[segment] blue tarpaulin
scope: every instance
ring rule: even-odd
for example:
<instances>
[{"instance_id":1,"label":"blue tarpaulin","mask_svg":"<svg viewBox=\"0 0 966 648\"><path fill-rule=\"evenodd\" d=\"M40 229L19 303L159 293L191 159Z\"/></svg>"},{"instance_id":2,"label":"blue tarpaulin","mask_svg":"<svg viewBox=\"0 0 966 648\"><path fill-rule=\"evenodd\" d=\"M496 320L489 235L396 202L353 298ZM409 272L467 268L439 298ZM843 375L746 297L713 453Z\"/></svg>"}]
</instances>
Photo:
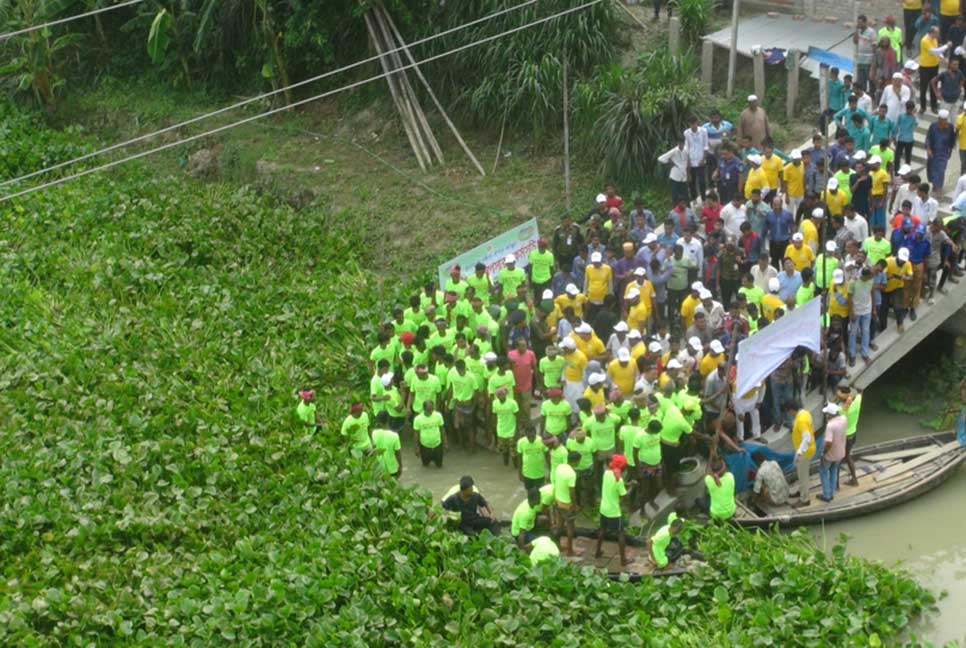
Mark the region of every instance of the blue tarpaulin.
<instances>
[{"instance_id":1,"label":"blue tarpaulin","mask_svg":"<svg viewBox=\"0 0 966 648\"><path fill-rule=\"evenodd\" d=\"M849 73L853 73L853 62L850 58L836 54L828 50L823 49L810 46L807 53L807 57L822 65L839 68L842 74Z\"/></svg>"},{"instance_id":2,"label":"blue tarpaulin","mask_svg":"<svg viewBox=\"0 0 966 648\"><path fill-rule=\"evenodd\" d=\"M752 460L752 453L759 451L764 455L766 460L773 460L778 462L784 472L788 473L794 471L794 452L778 452L765 445L748 442L744 442L739 445L748 452L742 453L733 453L725 457L728 468L735 477L735 492L740 493L752 487L754 482L754 478L757 468ZM818 433L815 458L820 456L823 437Z\"/></svg>"}]
</instances>

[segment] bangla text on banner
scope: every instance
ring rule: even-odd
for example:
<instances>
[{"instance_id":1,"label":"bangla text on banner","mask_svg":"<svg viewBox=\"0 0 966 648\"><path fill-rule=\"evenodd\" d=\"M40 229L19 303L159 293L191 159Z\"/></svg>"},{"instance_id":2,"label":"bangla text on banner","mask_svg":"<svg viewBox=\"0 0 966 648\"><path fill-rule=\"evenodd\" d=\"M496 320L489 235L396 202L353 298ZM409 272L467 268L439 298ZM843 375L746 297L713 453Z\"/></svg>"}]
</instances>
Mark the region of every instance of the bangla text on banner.
<instances>
[{"instance_id":1,"label":"bangla text on banner","mask_svg":"<svg viewBox=\"0 0 966 648\"><path fill-rule=\"evenodd\" d=\"M509 254L513 254L517 257L516 267L523 268L528 267L528 256L531 251L536 249L539 237L537 220L533 218L446 262L438 267L438 279L440 287L444 286L453 265L459 265L464 277L472 273L477 262L485 263L487 272L494 281L500 269L504 267L504 259Z\"/></svg>"}]
</instances>

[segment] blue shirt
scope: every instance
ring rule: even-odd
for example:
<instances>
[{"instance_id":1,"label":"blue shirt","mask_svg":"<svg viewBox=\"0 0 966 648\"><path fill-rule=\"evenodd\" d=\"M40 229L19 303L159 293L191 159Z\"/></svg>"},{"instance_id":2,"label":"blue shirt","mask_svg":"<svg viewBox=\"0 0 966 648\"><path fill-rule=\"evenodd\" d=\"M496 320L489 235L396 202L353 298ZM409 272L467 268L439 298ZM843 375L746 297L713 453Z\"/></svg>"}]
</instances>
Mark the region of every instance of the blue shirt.
<instances>
[{"instance_id":1,"label":"blue shirt","mask_svg":"<svg viewBox=\"0 0 966 648\"><path fill-rule=\"evenodd\" d=\"M719 180L723 185L737 189L738 177L742 170L742 165L737 157L732 157L730 161L721 158L718 164Z\"/></svg>"},{"instance_id":2,"label":"blue shirt","mask_svg":"<svg viewBox=\"0 0 966 648\"><path fill-rule=\"evenodd\" d=\"M734 131L735 127L732 123L722 119L717 127L710 121L702 125L707 131L709 141L716 141L721 140L724 134Z\"/></svg>"},{"instance_id":3,"label":"blue shirt","mask_svg":"<svg viewBox=\"0 0 966 648\"><path fill-rule=\"evenodd\" d=\"M903 142L912 142L914 139L914 133L917 123L917 117L915 114L903 113L899 115L895 129L897 140Z\"/></svg>"},{"instance_id":4,"label":"blue shirt","mask_svg":"<svg viewBox=\"0 0 966 648\"><path fill-rule=\"evenodd\" d=\"M871 132L872 140L874 144L878 144L882 139L891 139L894 132L894 126L891 120L887 118L874 115L869 121L869 125Z\"/></svg>"},{"instance_id":5,"label":"blue shirt","mask_svg":"<svg viewBox=\"0 0 966 648\"><path fill-rule=\"evenodd\" d=\"M766 215L763 233L765 238L772 242L779 242L786 243L790 240L792 232L791 231L795 226L794 216L786 210L780 210L778 213L773 210Z\"/></svg>"},{"instance_id":6,"label":"blue shirt","mask_svg":"<svg viewBox=\"0 0 966 648\"><path fill-rule=\"evenodd\" d=\"M661 234L658 237L658 243L662 246L671 247L672 249L678 238L678 235L672 231L671 233L667 233L666 230L662 230Z\"/></svg>"},{"instance_id":7,"label":"blue shirt","mask_svg":"<svg viewBox=\"0 0 966 648\"><path fill-rule=\"evenodd\" d=\"M784 270L778 274L778 279L780 287L778 295L783 302L786 302L790 299L795 299L798 288L802 285L802 281L800 272L796 270L791 277Z\"/></svg>"},{"instance_id":8,"label":"blue shirt","mask_svg":"<svg viewBox=\"0 0 966 648\"><path fill-rule=\"evenodd\" d=\"M827 83L828 108L834 112L838 112L846 105L846 95L844 83L839 79L834 79L830 78Z\"/></svg>"},{"instance_id":9,"label":"blue shirt","mask_svg":"<svg viewBox=\"0 0 966 648\"><path fill-rule=\"evenodd\" d=\"M873 285L878 289L873 291L873 301L875 306L877 307L881 305L881 292L885 287L887 283L887 275L885 271L877 273L873 278Z\"/></svg>"},{"instance_id":10,"label":"blue shirt","mask_svg":"<svg viewBox=\"0 0 966 648\"><path fill-rule=\"evenodd\" d=\"M909 248L911 253L911 247L914 240L914 234L912 229L908 234L905 234L901 228L900 228L893 231L890 237L890 242L892 246L892 253L893 255L897 254L899 249L903 247Z\"/></svg>"},{"instance_id":11,"label":"blue shirt","mask_svg":"<svg viewBox=\"0 0 966 648\"><path fill-rule=\"evenodd\" d=\"M910 251L910 257L909 259L912 264L916 264L923 263L930 256L931 248L930 242L924 237L917 240L914 236L911 244L907 246Z\"/></svg>"}]
</instances>

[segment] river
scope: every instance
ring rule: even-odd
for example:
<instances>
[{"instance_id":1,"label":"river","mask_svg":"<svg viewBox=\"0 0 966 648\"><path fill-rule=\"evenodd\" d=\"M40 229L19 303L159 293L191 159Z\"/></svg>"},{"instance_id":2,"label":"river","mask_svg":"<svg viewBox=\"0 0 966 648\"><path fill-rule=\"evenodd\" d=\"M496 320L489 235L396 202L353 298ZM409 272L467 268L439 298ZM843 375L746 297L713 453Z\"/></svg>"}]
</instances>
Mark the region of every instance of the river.
<instances>
[{"instance_id":1,"label":"river","mask_svg":"<svg viewBox=\"0 0 966 648\"><path fill-rule=\"evenodd\" d=\"M955 639L966 647L966 620L962 617L966 607L966 464L955 475L937 489L894 509L829 525L825 529L825 536L830 544L842 533L849 534L847 545L849 553L895 565L900 564L914 574L922 584L935 592L945 591L949 594L938 603L940 614L915 629L920 638L940 645ZM931 432L919 424L920 417L897 413L886 407L885 398L898 387L921 375L930 362L951 351L952 341L944 335L936 334L925 341L871 386L865 394L858 430L859 446ZM816 528L816 538L822 543L822 531Z\"/></svg>"}]
</instances>

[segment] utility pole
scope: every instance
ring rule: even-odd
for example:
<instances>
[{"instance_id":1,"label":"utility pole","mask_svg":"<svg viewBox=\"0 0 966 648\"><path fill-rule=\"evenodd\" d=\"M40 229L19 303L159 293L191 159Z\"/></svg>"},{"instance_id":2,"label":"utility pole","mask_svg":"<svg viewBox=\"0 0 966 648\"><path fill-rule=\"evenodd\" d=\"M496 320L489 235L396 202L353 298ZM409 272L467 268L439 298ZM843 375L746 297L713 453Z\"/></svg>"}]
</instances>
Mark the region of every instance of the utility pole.
<instances>
[{"instance_id":1,"label":"utility pole","mask_svg":"<svg viewBox=\"0 0 966 648\"><path fill-rule=\"evenodd\" d=\"M728 70L727 86L727 90L726 94L728 99L733 98L736 72L737 58L738 25L740 0L732 0L733 4L732 11L731 33Z\"/></svg>"}]
</instances>

